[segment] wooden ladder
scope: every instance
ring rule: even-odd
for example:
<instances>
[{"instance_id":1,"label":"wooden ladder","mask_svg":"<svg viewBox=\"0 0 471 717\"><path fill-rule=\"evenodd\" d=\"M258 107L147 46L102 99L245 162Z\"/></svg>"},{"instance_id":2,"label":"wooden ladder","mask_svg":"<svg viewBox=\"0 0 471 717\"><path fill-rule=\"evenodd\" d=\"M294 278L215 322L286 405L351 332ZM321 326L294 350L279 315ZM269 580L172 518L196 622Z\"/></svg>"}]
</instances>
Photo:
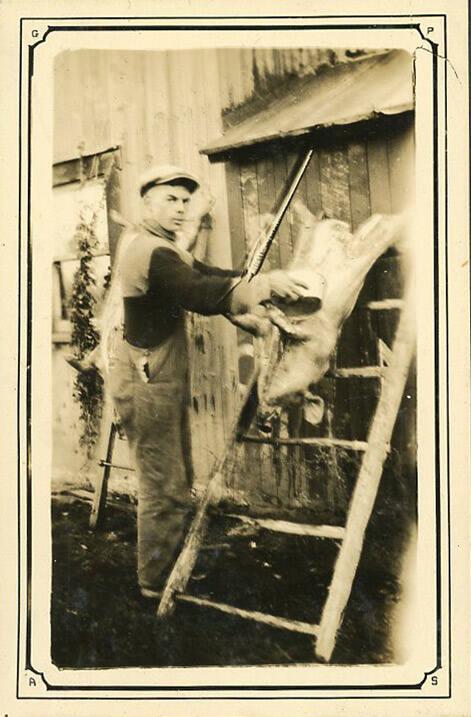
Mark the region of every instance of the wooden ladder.
<instances>
[{"instance_id":1,"label":"wooden ladder","mask_svg":"<svg viewBox=\"0 0 471 717\"><path fill-rule=\"evenodd\" d=\"M345 441L330 438L268 439L246 435L256 410L256 373L252 378L223 457L208 484L205 495L200 504L181 551L162 593L157 613L160 618L166 618L173 612L176 600L214 609L246 619L311 636L315 643L315 654L321 660L330 661L335 646L336 638L349 597L360 558L367 526L372 512L415 347L415 325L414 306L409 292L404 300L387 300L369 309L402 309L392 349L386 366L369 367L365 375L381 377L381 390L367 441ZM249 518L245 516L236 516L241 520L251 521L266 529L289 534L328 538L342 541L334 568L333 575L319 625L284 618L255 611L241 609L234 606L186 594L185 590L192 573L208 524L208 507L218 502L225 476L229 474L235 458L236 443L241 440L280 445L297 445L314 444L344 447L363 452L362 462L350 503L345 526L315 526L275 520ZM366 369L346 369L354 375L360 375Z\"/></svg>"}]
</instances>

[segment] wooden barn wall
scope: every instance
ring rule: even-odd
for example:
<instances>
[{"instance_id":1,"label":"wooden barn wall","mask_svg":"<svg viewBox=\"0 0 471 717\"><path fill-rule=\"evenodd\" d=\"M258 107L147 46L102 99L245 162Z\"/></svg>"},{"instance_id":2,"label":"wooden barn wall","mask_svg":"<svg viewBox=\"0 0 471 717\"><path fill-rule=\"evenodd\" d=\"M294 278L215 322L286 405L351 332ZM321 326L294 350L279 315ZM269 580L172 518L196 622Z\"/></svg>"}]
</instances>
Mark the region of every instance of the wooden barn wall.
<instances>
[{"instance_id":1,"label":"wooden barn wall","mask_svg":"<svg viewBox=\"0 0 471 717\"><path fill-rule=\"evenodd\" d=\"M221 132L221 99L219 95L220 82L216 50L166 52L112 51L81 50L59 54L55 64L54 139L54 164L96 153L116 146L120 147L121 161L119 211L129 221L139 221L140 201L136 187L139 173L152 163L173 163L185 166L199 175L216 200L211 213L211 228L203 233L198 256L221 266L230 266L231 260L224 165L213 165L197 151ZM192 409L193 456L197 481L204 482L216 456L220 455L234 414L237 391L235 329L222 317L208 318L192 315L189 325L194 353L191 361L193 390ZM55 385L55 403L70 389L63 381ZM74 451L74 441L79 431L70 432L70 452ZM61 444L62 461L67 468L67 452ZM71 406L71 421L75 414Z\"/></svg>"},{"instance_id":2,"label":"wooden barn wall","mask_svg":"<svg viewBox=\"0 0 471 717\"><path fill-rule=\"evenodd\" d=\"M246 235L252 235L280 189L295 154L283 151L268 160L260 155L245 153L241 161L212 164L197 151L220 134L223 122L254 98L266 97L286 79L315 71L321 65L349 59L346 51L301 49L281 50L223 49L173 52L88 51L62 52L55 64L54 163L119 147L121 160L119 210L130 221L139 220L139 199L136 188L139 171L154 162L183 164L201 176L217 200L211 213L212 227L204 231L198 255L222 266L240 263L246 250ZM316 154L299 191L311 212L322 210L356 225L371 212L397 210L407 195L405 179L412 150L412 129L404 131L332 145L324 144ZM204 483L215 457L220 455L231 423L238 397L237 340L233 327L221 317L209 319L192 315L190 323L192 357L192 420L193 454L197 482ZM338 503L353 461L353 455L293 448L271 453L271 449L246 447L241 451L243 466L232 480L234 491L256 503L288 505ZM317 431L303 424L302 431L364 438L376 389L370 382L325 379L322 385L329 407L326 421ZM395 317L357 311L346 325L338 355L338 365L362 365L377 358L377 337L392 338ZM367 282L364 297L401 294L395 257L391 256L378 263ZM294 217L287 217L279 230L279 240L272 250L268 266L287 266L297 236ZM68 386L57 383L53 399L59 402ZM291 431L297 416L288 416L282 429ZM405 443L406 426L398 440ZM411 465L414 459L402 452ZM79 433L71 430L70 441ZM242 480L244 472L251 481Z\"/></svg>"},{"instance_id":3,"label":"wooden barn wall","mask_svg":"<svg viewBox=\"0 0 471 717\"><path fill-rule=\"evenodd\" d=\"M315 214L322 211L329 216L348 222L353 229L375 212L398 212L410 201L413 194L413 175L414 157L413 118L406 125L398 123L397 129L381 130L345 141L325 142L317 148L296 195ZM361 456L358 452L312 447L271 448L246 443L239 451L239 469L231 476L231 487L235 495L243 495L252 506L304 507L333 510L344 509ZM255 235L262 214L269 210L295 159L295 151L276 148L273 154L257 153L254 149L242 151L226 166L229 195L229 209L234 263L239 263L247 248L245 238ZM371 311L364 306L367 301L401 297L402 281L398 256L392 249L376 263L367 278L356 308L344 326L336 356L337 368L379 365L380 340L391 347L399 311ZM301 436L334 436L339 438L365 440L379 392L379 380L374 378L325 378L318 387L318 392L326 401L326 409L322 425L315 427L301 422ZM408 386L395 433L386 473L397 484L394 490L401 496L413 492L415 456L415 393L413 376ZM278 232L278 238L271 250L267 268L286 267L292 255L297 233L295 217L289 211ZM296 415L284 416L284 430L291 432L297 419Z\"/></svg>"}]
</instances>

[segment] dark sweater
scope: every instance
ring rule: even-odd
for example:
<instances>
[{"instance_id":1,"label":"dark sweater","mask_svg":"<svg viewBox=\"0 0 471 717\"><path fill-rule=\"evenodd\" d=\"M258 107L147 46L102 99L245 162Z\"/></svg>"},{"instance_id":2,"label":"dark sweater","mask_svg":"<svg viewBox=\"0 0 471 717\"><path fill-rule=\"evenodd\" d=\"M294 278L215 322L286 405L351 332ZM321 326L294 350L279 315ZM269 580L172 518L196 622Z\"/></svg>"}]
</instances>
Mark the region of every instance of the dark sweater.
<instances>
[{"instance_id":1,"label":"dark sweater","mask_svg":"<svg viewBox=\"0 0 471 717\"><path fill-rule=\"evenodd\" d=\"M131 244L122 260L121 268L125 324L125 339L134 346L144 348L158 347L170 338L182 322L184 310L188 310L207 315L227 313L231 306L231 291L235 278L240 276L240 272L212 267L196 260L188 253L178 248L171 240L144 228Z\"/></svg>"}]
</instances>

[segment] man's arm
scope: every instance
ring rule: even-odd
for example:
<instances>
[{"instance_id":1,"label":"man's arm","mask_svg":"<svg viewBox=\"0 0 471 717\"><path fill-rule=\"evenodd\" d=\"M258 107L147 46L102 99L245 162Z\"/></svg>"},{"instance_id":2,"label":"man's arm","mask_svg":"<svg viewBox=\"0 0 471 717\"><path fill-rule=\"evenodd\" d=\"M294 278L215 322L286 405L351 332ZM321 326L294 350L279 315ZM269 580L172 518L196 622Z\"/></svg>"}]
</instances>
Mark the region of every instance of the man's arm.
<instances>
[{"instance_id":1,"label":"man's arm","mask_svg":"<svg viewBox=\"0 0 471 717\"><path fill-rule=\"evenodd\" d=\"M224 275L205 274L196 267L187 265L175 251L165 248L157 248L152 254L149 269L149 290L156 298L160 305L176 306L205 315L223 314L227 313L240 314L249 312L262 302L270 299L275 296L294 301L303 295L303 290L307 287L304 283L290 277L288 273L280 270L257 275L249 282L238 273L234 276L231 270L221 270Z\"/></svg>"},{"instance_id":2,"label":"man's arm","mask_svg":"<svg viewBox=\"0 0 471 717\"><path fill-rule=\"evenodd\" d=\"M149 292L153 294L160 305L176 306L205 315L223 314L228 312L245 313L257 304L270 298L271 293L269 280L264 275L249 283L240 280L240 273L229 270L220 270L216 273L203 273L198 266L198 261L193 267L185 263L175 251L165 248L157 248L152 254L149 269Z\"/></svg>"},{"instance_id":3,"label":"man's arm","mask_svg":"<svg viewBox=\"0 0 471 717\"><path fill-rule=\"evenodd\" d=\"M232 269L224 269L206 264L195 259L193 264L194 268L201 272L203 274L207 276L233 277L233 278L241 276L241 271Z\"/></svg>"}]
</instances>

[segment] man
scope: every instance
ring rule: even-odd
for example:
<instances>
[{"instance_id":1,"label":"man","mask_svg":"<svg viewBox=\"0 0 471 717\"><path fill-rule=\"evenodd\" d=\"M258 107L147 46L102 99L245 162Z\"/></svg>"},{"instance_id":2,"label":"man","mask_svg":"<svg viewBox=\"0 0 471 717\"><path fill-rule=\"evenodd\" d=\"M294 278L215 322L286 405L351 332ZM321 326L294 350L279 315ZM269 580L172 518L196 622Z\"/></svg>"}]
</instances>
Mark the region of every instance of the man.
<instances>
[{"instance_id":1,"label":"man","mask_svg":"<svg viewBox=\"0 0 471 717\"><path fill-rule=\"evenodd\" d=\"M190 482L189 449L184 450L188 365L184 318L187 310L207 315L230 313L243 314L262 302L276 296L293 301L301 295L305 285L294 280L284 271L275 271L257 276L249 283L236 271L211 267L196 260L176 243L177 234L182 229L192 195L199 187L199 181L188 172L172 166L159 166L147 171L140 180L143 223L120 260L121 287L124 305L124 336L110 364L109 384L133 456L138 479L138 582L144 597L157 597L181 546L190 507Z\"/></svg>"}]
</instances>

